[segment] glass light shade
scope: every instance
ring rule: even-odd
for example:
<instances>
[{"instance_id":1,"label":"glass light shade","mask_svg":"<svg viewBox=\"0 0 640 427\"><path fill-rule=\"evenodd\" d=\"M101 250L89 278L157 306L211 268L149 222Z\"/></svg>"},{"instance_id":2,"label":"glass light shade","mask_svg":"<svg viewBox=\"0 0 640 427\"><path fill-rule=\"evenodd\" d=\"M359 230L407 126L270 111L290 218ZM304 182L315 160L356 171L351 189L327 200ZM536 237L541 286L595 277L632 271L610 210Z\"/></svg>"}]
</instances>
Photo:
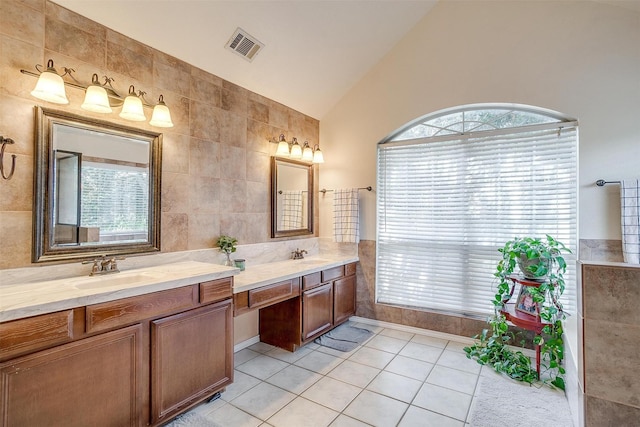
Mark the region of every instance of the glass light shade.
<instances>
[{"instance_id":1,"label":"glass light shade","mask_svg":"<svg viewBox=\"0 0 640 427\"><path fill-rule=\"evenodd\" d=\"M319 164L324 162L323 154L319 148L317 148L314 150L313 157L313 163Z\"/></svg>"},{"instance_id":2,"label":"glass light shade","mask_svg":"<svg viewBox=\"0 0 640 427\"><path fill-rule=\"evenodd\" d=\"M298 144L296 139L294 137L293 141L293 145L292 143L290 157L296 159L301 159L302 157L302 149L300 145Z\"/></svg>"},{"instance_id":3,"label":"glass light shade","mask_svg":"<svg viewBox=\"0 0 640 427\"><path fill-rule=\"evenodd\" d=\"M313 159L313 151L309 145L307 144L309 143L305 143L304 146L302 153L302 160L305 161L312 161Z\"/></svg>"},{"instance_id":4,"label":"glass light shade","mask_svg":"<svg viewBox=\"0 0 640 427\"><path fill-rule=\"evenodd\" d=\"M85 110L100 113L111 113L112 111L109 102L107 93L104 87L97 85L90 85L86 90L84 101L80 108Z\"/></svg>"},{"instance_id":5,"label":"glass light shade","mask_svg":"<svg viewBox=\"0 0 640 427\"><path fill-rule=\"evenodd\" d=\"M276 156L280 156L287 157L290 155L289 150L289 145L285 140L281 140L278 144L277 150L276 152Z\"/></svg>"},{"instance_id":6,"label":"glass light shade","mask_svg":"<svg viewBox=\"0 0 640 427\"><path fill-rule=\"evenodd\" d=\"M162 127L166 128L175 126L172 122L169 108L165 105L162 95L160 97L159 103L154 107L151 120L150 120L149 124L156 127Z\"/></svg>"},{"instance_id":7,"label":"glass light shade","mask_svg":"<svg viewBox=\"0 0 640 427\"><path fill-rule=\"evenodd\" d=\"M53 68L49 68L49 69L41 73L35 88L31 93L31 95L39 99L50 102L60 104L68 104L69 102L66 96L64 82L61 76L57 74Z\"/></svg>"},{"instance_id":8,"label":"glass light shade","mask_svg":"<svg viewBox=\"0 0 640 427\"><path fill-rule=\"evenodd\" d=\"M125 99L122 109L119 116L127 120L136 121L145 121L146 117L144 114L142 100L136 95L130 93Z\"/></svg>"}]
</instances>

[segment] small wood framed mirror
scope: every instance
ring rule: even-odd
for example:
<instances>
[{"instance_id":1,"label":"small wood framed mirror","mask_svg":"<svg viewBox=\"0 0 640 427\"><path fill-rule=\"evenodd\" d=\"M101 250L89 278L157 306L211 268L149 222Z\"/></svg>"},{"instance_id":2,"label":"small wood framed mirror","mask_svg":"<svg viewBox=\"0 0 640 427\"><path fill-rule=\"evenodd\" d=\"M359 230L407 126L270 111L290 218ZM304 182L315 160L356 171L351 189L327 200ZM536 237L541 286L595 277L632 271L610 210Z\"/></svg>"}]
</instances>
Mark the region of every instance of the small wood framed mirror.
<instances>
[{"instance_id":1,"label":"small wood framed mirror","mask_svg":"<svg viewBox=\"0 0 640 427\"><path fill-rule=\"evenodd\" d=\"M271 200L271 238L281 237L313 235L313 219L314 215L313 196L313 165L305 162L282 158L272 157L271 164L271 177L272 181Z\"/></svg>"}]
</instances>

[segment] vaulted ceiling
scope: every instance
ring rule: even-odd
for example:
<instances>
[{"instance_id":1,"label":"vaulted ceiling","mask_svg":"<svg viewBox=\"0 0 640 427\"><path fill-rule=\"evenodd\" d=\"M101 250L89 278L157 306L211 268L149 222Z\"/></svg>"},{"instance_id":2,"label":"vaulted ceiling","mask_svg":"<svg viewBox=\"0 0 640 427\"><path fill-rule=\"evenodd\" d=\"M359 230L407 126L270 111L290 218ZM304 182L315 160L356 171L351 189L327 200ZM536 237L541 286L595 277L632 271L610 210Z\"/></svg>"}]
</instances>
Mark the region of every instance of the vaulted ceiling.
<instances>
[{"instance_id":1,"label":"vaulted ceiling","mask_svg":"<svg viewBox=\"0 0 640 427\"><path fill-rule=\"evenodd\" d=\"M237 0L53 0L58 4L161 51L167 53L229 81L298 110L320 120L360 78L387 53L420 20L429 12L437 0L288 0L282 1L260 0L253 1ZM238 26L265 45L251 62L224 47Z\"/></svg>"},{"instance_id":2,"label":"vaulted ceiling","mask_svg":"<svg viewBox=\"0 0 640 427\"><path fill-rule=\"evenodd\" d=\"M52 0L65 7L152 47L176 57L229 81L298 110L319 120L416 24L431 10L439 0ZM238 26L265 45L251 62L224 48ZM640 0L594 0L640 12Z\"/></svg>"}]
</instances>

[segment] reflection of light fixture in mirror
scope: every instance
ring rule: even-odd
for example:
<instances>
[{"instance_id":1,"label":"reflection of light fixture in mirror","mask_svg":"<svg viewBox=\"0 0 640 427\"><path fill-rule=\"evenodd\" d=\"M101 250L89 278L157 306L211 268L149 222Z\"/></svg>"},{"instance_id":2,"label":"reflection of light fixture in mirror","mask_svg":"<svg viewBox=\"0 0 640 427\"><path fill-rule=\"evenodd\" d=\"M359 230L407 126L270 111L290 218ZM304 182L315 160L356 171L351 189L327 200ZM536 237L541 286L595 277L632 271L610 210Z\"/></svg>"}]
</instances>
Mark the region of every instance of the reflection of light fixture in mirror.
<instances>
[{"instance_id":1,"label":"reflection of light fixture in mirror","mask_svg":"<svg viewBox=\"0 0 640 427\"><path fill-rule=\"evenodd\" d=\"M169 108L165 104L163 99L163 95L160 95L158 103L153 110L152 117L149 123L150 125L158 127L173 127L174 125L172 122Z\"/></svg>"},{"instance_id":2,"label":"reflection of light fixture in mirror","mask_svg":"<svg viewBox=\"0 0 640 427\"><path fill-rule=\"evenodd\" d=\"M320 164L320 163L324 163L323 153L321 151L319 147L319 143L314 146L313 157L313 163Z\"/></svg>"},{"instance_id":3,"label":"reflection of light fixture in mirror","mask_svg":"<svg viewBox=\"0 0 640 427\"><path fill-rule=\"evenodd\" d=\"M31 95L39 99L58 104L68 104L69 102L66 95L64 84L62 77L74 70L63 67L64 73L65 74L59 75L54 67L53 60L49 59L47 64L47 68L44 72L40 70L41 65L36 65L36 68L40 73L35 89L31 93Z\"/></svg>"},{"instance_id":4,"label":"reflection of light fixture in mirror","mask_svg":"<svg viewBox=\"0 0 640 427\"><path fill-rule=\"evenodd\" d=\"M297 143L297 138L293 137L292 143L290 151L290 157L294 159L301 159L302 157L302 149L298 142Z\"/></svg>"},{"instance_id":5,"label":"reflection of light fixture in mirror","mask_svg":"<svg viewBox=\"0 0 640 427\"><path fill-rule=\"evenodd\" d=\"M98 75L94 73L92 77L92 83L86 90L84 101L80 108L85 110L100 113L111 113L112 111L106 89L98 82Z\"/></svg>"},{"instance_id":6,"label":"reflection of light fixture in mirror","mask_svg":"<svg viewBox=\"0 0 640 427\"><path fill-rule=\"evenodd\" d=\"M103 84L99 83L97 74L94 73L90 84L81 83L71 74L74 70L63 66L64 73L59 75L54 67L53 60L48 59L46 70L39 64L35 66L37 73L21 69L21 73L39 78L35 88L31 93L34 97L50 102L61 104L68 104L69 102L66 96L65 86L85 90L85 97L81 108L89 111L101 113L110 113L112 107L124 106L119 116L128 120L139 121L146 120L143 107L154 109L149 125L159 127L173 127L169 107L164 103L162 94L157 105L150 105L144 96L145 92L139 91L137 95L132 85L125 100L111 85L112 79L106 76ZM62 78L68 74L73 81L66 81Z\"/></svg>"},{"instance_id":7,"label":"reflection of light fixture in mirror","mask_svg":"<svg viewBox=\"0 0 640 427\"><path fill-rule=\"evenodd\" d=\"M290 153L289 152L289 144L285 139L284 134L281 134L279 138L277 150L276 152L276 156L289 157Z\"/></svg>"},{"instance_id":8,"label":"reflection of light fixture in mirror","mask_svg":"<svg viewBox=\"0 0 640 427\"><path fill-rule=\"evenodd\" d=\"M305 161L312 161L313 159L313 151L311 147L309 145L308 141L305 141L303 145L302 156L302 160Z\"/></svg>"},{"instance_id":9,"label":"reflection of light fixture in mirror","mask_svg":"<svg viewBox=\"0 0 640 427\"><path fill-rule=\"evenodd\" d=\"M140 98L136 93L133 84L129 88L129 95L125 98L123 106L119 116L125 119L133 121L145 121L146 117L144 114L142 102Z\"/></svg>"}]
</instances>

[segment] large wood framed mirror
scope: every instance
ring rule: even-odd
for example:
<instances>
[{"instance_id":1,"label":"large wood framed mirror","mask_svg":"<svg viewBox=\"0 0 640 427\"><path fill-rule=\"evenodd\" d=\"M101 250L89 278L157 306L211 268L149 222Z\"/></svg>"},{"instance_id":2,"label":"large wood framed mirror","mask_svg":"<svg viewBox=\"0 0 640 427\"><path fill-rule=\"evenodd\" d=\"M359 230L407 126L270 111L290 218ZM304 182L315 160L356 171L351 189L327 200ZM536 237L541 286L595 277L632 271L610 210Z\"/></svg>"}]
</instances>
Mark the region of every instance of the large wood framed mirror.
<instances>
[{"instance_id":1,"label":"large wood framed mirror","mask_svg":"<svg viewBox=\"0 0 640 427\"><path fill-rule=\"evenodd\" d=\"M313 234L313 218L314 214L313 201L313 165L304 162L283 158L272 157L271 166L272 187L271 196L271 238L279 237L300 236Z\"/></svg>"},{"instance_id":2,"label":"large wood framed mirror","mask_svg":"<svg viewBox=\"0 0 640 427\"><path fill-rule=\"evenodd\" d=\"M37 262L73 260L106 255L118 255L160 251L160 191L162 134L97 120L36 106L36 132L32 261Z\"/></svg>"}]
</instances>

